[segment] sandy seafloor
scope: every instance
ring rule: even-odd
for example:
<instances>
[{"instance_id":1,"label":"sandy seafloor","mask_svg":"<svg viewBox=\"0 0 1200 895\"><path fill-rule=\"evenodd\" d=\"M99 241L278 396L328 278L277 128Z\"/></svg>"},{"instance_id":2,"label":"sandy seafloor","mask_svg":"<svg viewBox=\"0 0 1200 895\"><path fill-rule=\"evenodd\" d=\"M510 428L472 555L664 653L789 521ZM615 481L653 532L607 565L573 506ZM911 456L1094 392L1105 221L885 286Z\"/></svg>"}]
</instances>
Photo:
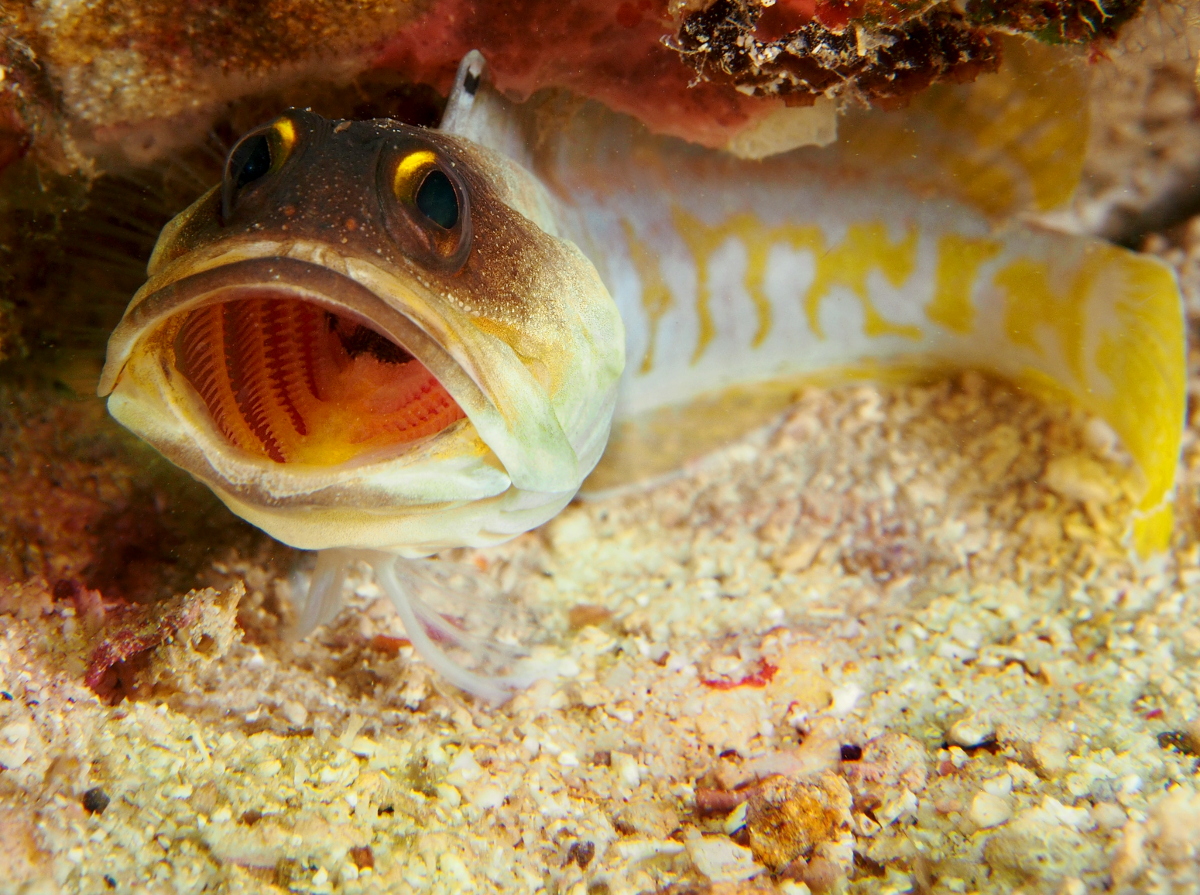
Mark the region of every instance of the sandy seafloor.
<instances>
[{"instance_id":1,"label":"sandy seafloor","mask_svg":"<svg viewBox=\"0 0 1200 895\"><path fill-rule=\"evenodd\" d=\"M857 385L805 391L781 420L652 491L572 506L552 523L501 548L456 554L509 594L543 661L564 672L494 709L461 695L415 659L391 610L362 579L348 609L302 644L285 641L295 553L270 545L106 419L98 402L68 398L47 386L4 384L0 476L7 575L21 579L0 594L0 893L273 892L801 893L806 892L1200 892L1200 442L1189 428L1182 456L1176 539L1169 556L1138 564L1123 542L1133 480L1103 425L972 372L919 385ZM1079 218L1120 194L1129 213L1153 204L1200 155L1192 61L1164 56L1105 92ZM177 633L99 689L132 688L115 706L84 684L89 660L125 620ZM1179 225L1149 243L1181 269L1194 307L1200 228ZM210 587L146 620L114 597L148 580L169 594ZM1190 402L1200 399L1200 353L1192 346ZM79 581L110 582L102 598Z\"/></svg>"}]
</instances>

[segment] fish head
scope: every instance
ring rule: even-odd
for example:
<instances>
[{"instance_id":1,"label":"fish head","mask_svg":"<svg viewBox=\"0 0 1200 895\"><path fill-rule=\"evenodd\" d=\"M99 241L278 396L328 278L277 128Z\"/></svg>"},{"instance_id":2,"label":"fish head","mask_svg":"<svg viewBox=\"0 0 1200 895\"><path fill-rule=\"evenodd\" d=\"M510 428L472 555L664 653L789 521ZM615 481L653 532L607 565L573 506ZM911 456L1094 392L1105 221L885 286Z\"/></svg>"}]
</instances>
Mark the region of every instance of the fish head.
<instances>
[{"instance_id":1,"label":"fish head","mask_svg":"<svg viewBox=\"0 0 1200 895\"><path fill-rule=\"evenodd\" d=\"M99 389L114 417L215 491L231 509L278 539L301 548L364 547L421 555L447 547L497 543L551 518L571 497L604 450L624 356L624 332L615 304L592 265L573 243L557 236L551 200L533 175L503 157L458 136L382 121L334 121L293 109L243 137L228 155L222 182L167 224L153 252L145 285L136 293L111 338Z\"/></svg>"}]
</instances>

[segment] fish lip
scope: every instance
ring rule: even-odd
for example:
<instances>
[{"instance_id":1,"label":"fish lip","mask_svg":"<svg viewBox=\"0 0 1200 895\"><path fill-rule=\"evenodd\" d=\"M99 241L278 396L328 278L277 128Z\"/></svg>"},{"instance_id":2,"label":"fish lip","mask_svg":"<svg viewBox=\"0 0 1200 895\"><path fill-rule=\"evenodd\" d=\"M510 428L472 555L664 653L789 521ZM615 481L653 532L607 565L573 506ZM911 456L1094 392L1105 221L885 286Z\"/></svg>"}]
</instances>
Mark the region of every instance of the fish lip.
<instances>
[{"instance_id":1,"label":"fish lip","mask_svg":"<svg viewBox=\"0 0 1200 895\"><path fill-rule=\"evenodd\" d=\"M158 285L153 279L141 288L109 340L106 362L96 392L103 398L114 392L121 374L139 340L169 319L196 308L229 300L228 292L260 289L265 293L284 294L357 317L391 339L429 368L469 417L472 408L491 403L445 347L429 333L433 327L423 321L415 310L401 309L406 303L403 295L391 296L390 302L348 276L321 264L279 254L228 261L216 264Z\"/></svg>"},{"instance_id":2,"label":"fish lip","mask_svg":"<svg viewBox=\"0 0 1200 895\"><path fill-rule=\"evenodd\" d=\"M96 393L103 399L117 390L122 373L139 342L171 319L201 307L230 300L231 291L245 297L248 291L260 290L265 294L309 301L363 322L394 341L430 370L462 410L474 429L473 413L487 412L493 405L448 349L428 333L417 313L399 309L407 304L404 295L389 295L391 302L348 276L321 263L279 255L267 255L207 264L203 269L161 282L162 278L152 278L138 291L109 340L107 356ZM394 450L383 456L368 454L342 463L337 468L350 472L398 459ZM406 447L405 455L420 445L439 444L460 428L453 425ZM299 481L310 477L302 464L291 464L286 473Z\"/></svg>"},{"instance_id":3,"label":"fish lip","mask_svg":"<svg viewBox=\"0 0 1200 895\"><path fill-rule=\"evenodd\" d=\"M317 302L332 310L359 317L393 339L403 329L403 346L428 368L458 402L457 394L476 395L480 392L453 358L411 318L393 305L408 301L398 288L387 293L391 300L319 263L271 255L248 258L243 254L223 263L220 258L154 277L136 294L112 337L99 393L109 396L109 412L178 466L209 486L233 511L282 541L304 549L357 545L324 526L325 513L331 513L370 543L389 546L394 524L409 520L437 519L455 506L493 499L512 489L511 479L478 431L465 406L458 404L468 416L427 437L391 451L365 453L335 465L280 463L236 449L215 429L194 389L167 388L177 371L167 358L155 351L136 350L142 339L153 338L169 320L208 304L216 304L258 287L270 294Z\"/></svg>"}]
</instances>

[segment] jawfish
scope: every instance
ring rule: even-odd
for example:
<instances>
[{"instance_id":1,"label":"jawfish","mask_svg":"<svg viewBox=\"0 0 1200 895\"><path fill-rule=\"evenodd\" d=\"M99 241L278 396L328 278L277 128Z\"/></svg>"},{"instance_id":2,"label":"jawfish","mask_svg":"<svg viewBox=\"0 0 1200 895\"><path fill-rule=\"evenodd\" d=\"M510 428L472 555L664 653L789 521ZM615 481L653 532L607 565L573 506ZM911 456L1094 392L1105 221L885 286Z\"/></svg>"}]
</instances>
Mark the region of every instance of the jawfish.
<instances>
[{"instance_id":1,"label":"jawfish","mask_svg":"<svg viewBox=\"0 0 1200 895\"><path fill-rule=\"evenodd\" d=\"M489 87L478 52L464 59L440 129L412 128L388 120L334 121L294 109L243 137L229 154L222 182L167 224L150 259L147 278L112 335L99 389L114 417L215 491L232 511L294 548L321 551L300 626L307 631L336 611L347 564L367 560L421 655L455 684L483 698L502 700L521 680L479 673L449 656L443 644L463 637L431 604L451 585L418 559L451 547L495 545L548 521L584 487L600 492L654 479L779 412L797 379L941 368L977 367L1081 405L1110 424L1136 465L1143 491L1128 534L1143 555L1166 548L1184 409L1184 329L1180 292L1171 272L1158 262L1099 241L1020 224L1020 212L1046 210L1068 197L1081 169L1086 103L1077 71L1042 80L1022 73L1036 50L1013 44L1009 68L974 85L937 90L903 116L862 115L837 144L749 161L654 135L615 113L556 94L514 105Z\"/></svg>"}]
</instances>

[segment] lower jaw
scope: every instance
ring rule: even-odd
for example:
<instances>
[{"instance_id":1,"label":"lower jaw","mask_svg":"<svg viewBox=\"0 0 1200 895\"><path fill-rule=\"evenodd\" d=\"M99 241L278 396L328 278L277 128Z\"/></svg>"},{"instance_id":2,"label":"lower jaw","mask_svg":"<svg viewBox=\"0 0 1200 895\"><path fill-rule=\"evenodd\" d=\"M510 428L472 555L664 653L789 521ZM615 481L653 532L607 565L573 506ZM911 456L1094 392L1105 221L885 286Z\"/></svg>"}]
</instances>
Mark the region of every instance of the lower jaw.
<instances>
[{"instance_id":1,"label":"lower jaw","mask_svg":"<svg viewBox=\"0 0 1200 895\"><path fill-rule=\"evenodd\" d=\"M429 370L397 344L359 319L283 292L248 287L228 290L226 299L170 318L158 349L170 352L173 368L196 394L222 439L243 452L280 464L337 465L367 455L396 453L440 433L466 415Z\"/></svg>"}]
</instances>

